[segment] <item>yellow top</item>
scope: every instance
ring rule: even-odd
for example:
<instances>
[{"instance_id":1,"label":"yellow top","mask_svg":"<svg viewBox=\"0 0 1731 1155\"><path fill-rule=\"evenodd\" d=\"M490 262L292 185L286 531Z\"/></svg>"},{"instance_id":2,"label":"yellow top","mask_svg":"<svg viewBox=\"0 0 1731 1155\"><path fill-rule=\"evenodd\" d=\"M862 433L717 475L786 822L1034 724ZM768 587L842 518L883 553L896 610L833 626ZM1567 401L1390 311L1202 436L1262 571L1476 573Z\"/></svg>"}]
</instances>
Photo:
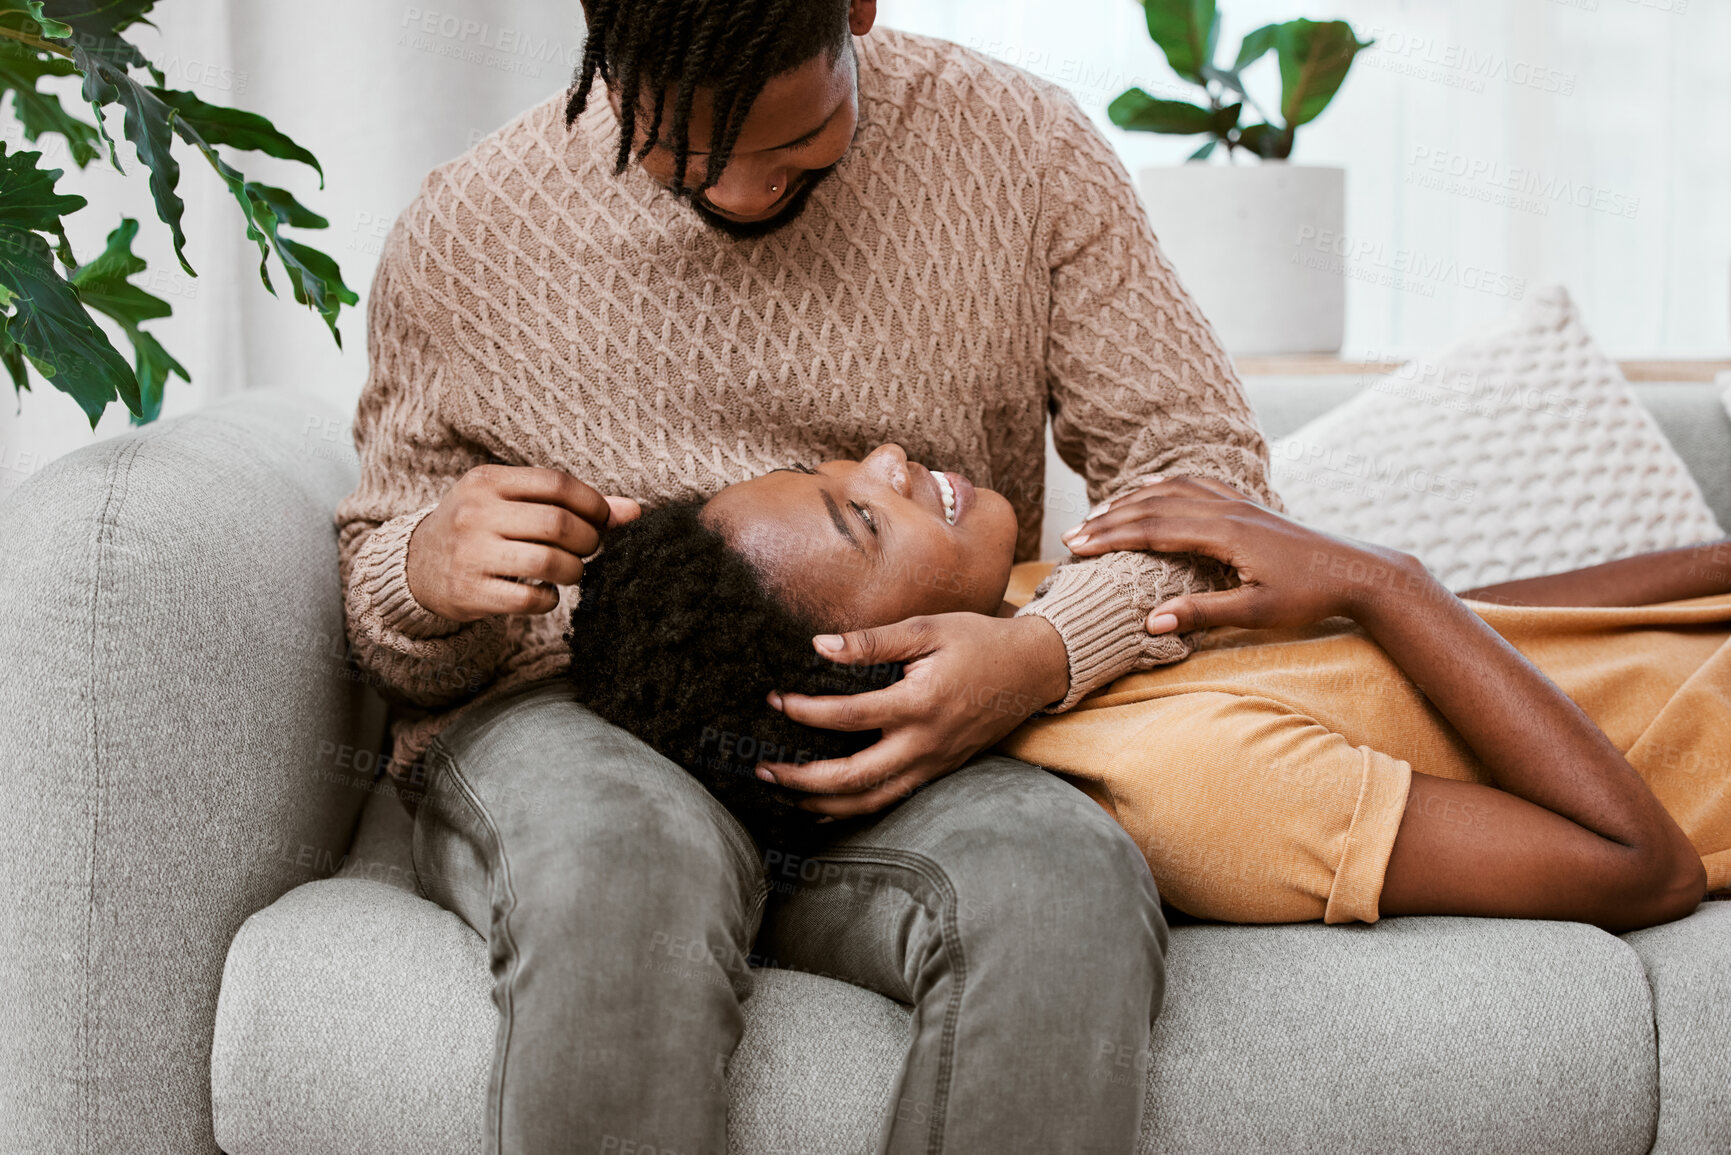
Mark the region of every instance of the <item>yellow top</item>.
<instances>
[{"instance_id":1,"label":"yellow top","mask_svg":"<svg viewBox=\"0 0 1731 1155\"><path fill-rule=\"evenodd\" d=\"M997 749L1061 773L1098 801L1139 843L1166 901L1196 916L1233 922L1376 921L1383 877L1405 805L1411 771L1490 785L1493 781L1466 743L1386 654L1352 622L1338 618L1304 628L1257 631L1216 628L1180 663L1118 678L1065 714L1030 719ZM1711 891L1731 886L1731 593L1640 607L1509 607L1468 600L1467 604L1573 699L1629 759L1703 855ZM1027 596L1051 562L1017 566L1008 600Z\"/></svg>"}]
</instances>

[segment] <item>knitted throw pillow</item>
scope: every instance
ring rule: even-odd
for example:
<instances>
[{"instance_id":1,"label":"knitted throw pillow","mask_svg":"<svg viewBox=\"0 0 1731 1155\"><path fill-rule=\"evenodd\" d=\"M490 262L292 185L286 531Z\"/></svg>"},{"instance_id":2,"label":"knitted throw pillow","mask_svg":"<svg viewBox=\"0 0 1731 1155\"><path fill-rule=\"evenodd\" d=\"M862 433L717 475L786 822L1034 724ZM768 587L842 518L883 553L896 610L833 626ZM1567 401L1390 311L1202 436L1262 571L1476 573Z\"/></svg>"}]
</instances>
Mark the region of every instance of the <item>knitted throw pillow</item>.
<instances>
[{"instance_id":1,"label":"knitted throw pillow","mask_svg":"<svg viewBox=\"0 0 1731 1155\"><path fill-rule=\"evenodd\" d=\"M1296 519L1333 532L1414 553L1449 589L1458 590L1601 563L1641 552L1693 544L1723 536L1698 486L1653 419L1586 331L1566 290L1555 285L1535 291L1504 327L1427 359L1415 360L1271 446L1273 484Z\"/></svg>"}]
</instances>

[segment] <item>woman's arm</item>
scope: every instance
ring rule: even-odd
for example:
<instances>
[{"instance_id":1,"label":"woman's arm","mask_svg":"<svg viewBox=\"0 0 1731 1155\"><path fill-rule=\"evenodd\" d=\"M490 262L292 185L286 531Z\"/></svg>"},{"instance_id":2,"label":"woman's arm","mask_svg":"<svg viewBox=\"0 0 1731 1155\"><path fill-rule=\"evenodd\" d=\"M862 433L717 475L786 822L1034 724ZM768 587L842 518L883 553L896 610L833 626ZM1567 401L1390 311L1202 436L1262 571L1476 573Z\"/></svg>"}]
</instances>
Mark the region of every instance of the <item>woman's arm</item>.
<instances>
[{"instance_id":1,"label":"woman's arm","mask_svg":"<svg viewBox=\"0 0 1731 1155\"><path fill-rule=\"evenodd\" d=\"M1175 598L1150 614L1150 629L1161 631L1225 625L1259 628L1307 624L1340 614L1356 619L1460 734L1496 782L1496 788L1416 774L1382 888L1382 914L1448 913L1580 920L1619 932L1684 916L1705 894L1705 871L1697 852L1633 767L1575 703L1409 555L1317 532L1258 505L1218 482L1179 478L1150 487L1154 495L1117 505L1084 526L1086 551L1137 548L1204 553L1234 566L1242 584L1233 590Z\"/></svg>"},{"instance_id":2,"label":"woman's arm","mask_svg":"<svg viewBox=\"0 0 1731 1155\"><path fill-rule=\"evenodd\" d=\"M1458 593L1463 598L1509 605L1552 606L1635 606L1731 592L1731 538L1714 542L1648 553L1580 569L1480 587Z\"/></svg>"}]
</instances>

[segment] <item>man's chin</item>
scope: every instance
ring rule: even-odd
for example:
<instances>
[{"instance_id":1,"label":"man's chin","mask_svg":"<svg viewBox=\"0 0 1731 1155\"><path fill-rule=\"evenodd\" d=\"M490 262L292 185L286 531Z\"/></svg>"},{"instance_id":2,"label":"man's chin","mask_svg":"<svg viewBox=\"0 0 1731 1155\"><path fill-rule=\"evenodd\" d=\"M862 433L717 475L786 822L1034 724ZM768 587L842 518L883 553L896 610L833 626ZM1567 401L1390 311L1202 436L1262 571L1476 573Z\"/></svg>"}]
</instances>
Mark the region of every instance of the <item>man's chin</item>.
<instances>
[{"instance_id":1,"label":"man's chin","mask_svg":"<svg viewBox=\"0 0 1731 1155\"><path fill-rule=\"evenodd\" d=\"M834 170L834 165L821 170L813 170L801 186L792 195L781 210L774 215L759 221L741 222L723 216L694 197L687 198L691 207L708 225L736 239L749 239L761 237L780 230L799 216L806 206L812 193Z\"/></svg>"}]
</instances>

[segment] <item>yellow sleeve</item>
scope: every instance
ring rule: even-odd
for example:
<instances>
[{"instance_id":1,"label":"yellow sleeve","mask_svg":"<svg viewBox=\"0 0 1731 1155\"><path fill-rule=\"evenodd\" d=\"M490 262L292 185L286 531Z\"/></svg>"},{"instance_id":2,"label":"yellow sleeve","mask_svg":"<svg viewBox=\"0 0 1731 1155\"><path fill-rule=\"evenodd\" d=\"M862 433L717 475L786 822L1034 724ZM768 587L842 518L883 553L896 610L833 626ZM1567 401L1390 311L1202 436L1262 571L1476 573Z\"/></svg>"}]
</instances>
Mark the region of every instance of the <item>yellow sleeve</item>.
<instances>
[{"instance_id":1,"label":"yellow sleeve","mask_svg":"<svg viewBox=\"0 0 1731 1155\"><path fill-rule=\"evenodd\" d=\"M1165 901L1195 916L1244 923L1376 921L1383 876L1406 803L1411 765L1366 746L1352 746L1344 737L1275 700L1224 692L1192 692L1032 719L998 749L1072 778L1123 825L1143 851Z\"/></svg>"}]
</instances>

